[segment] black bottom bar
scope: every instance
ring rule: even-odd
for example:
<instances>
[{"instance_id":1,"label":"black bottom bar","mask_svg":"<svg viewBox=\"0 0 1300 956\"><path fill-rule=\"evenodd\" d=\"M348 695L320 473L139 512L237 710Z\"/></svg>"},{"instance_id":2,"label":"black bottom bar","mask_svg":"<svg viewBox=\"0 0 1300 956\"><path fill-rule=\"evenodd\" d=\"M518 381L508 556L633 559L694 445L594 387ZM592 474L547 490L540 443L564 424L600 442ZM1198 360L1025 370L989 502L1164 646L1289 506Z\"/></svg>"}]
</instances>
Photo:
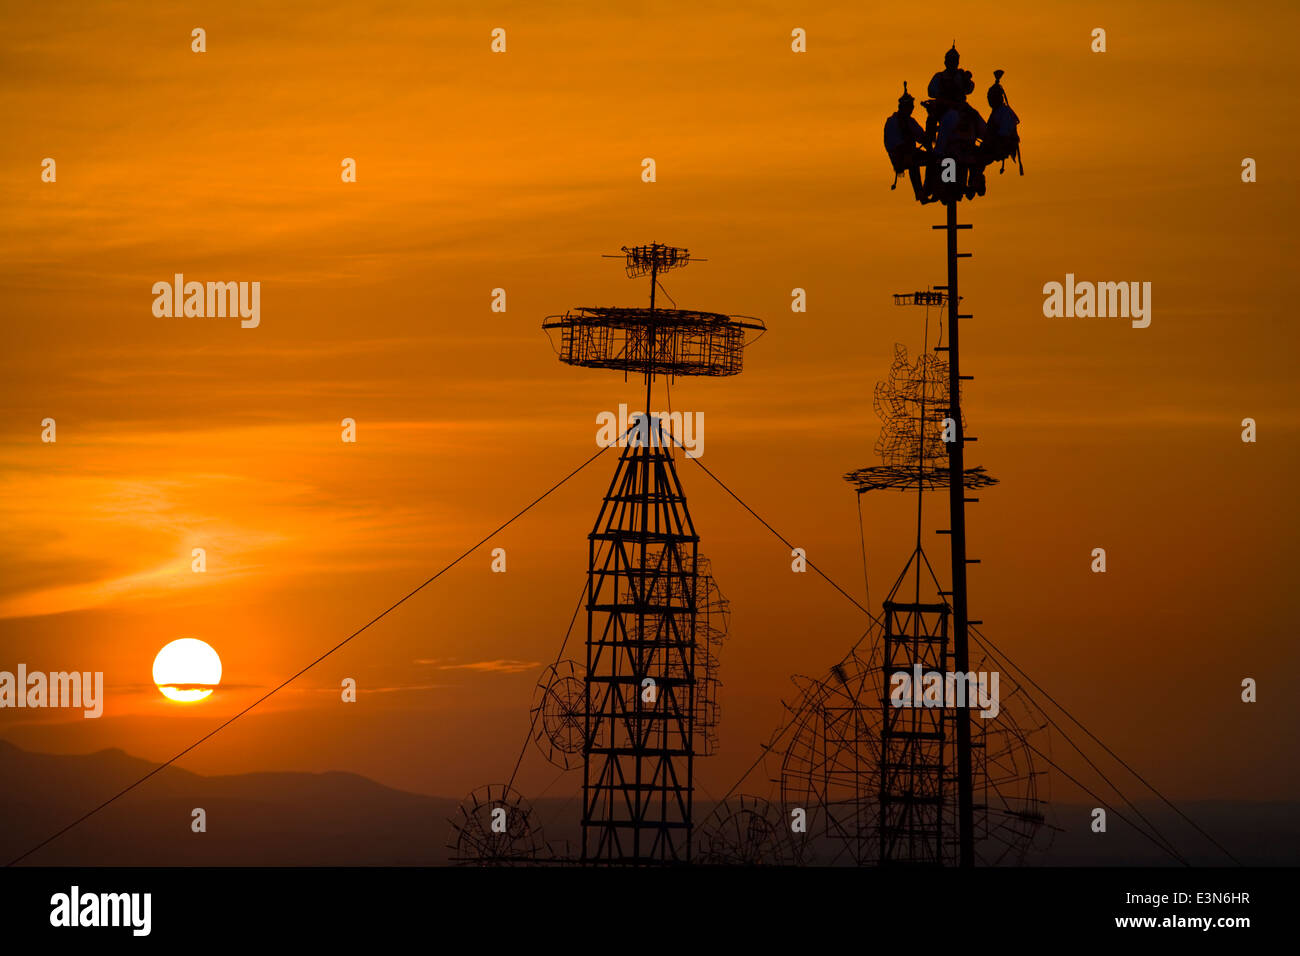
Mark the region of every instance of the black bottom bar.
<instances>
[{"instance_id":1,"label":"black bottom bar","mask_svg":"<svg viewBox=\"0 0 1300 956\"><path fill-rule=\"evenodd\" d=\"M316 940L334 946L343 941L425 940L434 949L494 953L515 942L532 950L575 945L575 926L589 942L603 929L599 951L703 949L704 936L691 943L682 934L699 929L714 941L767 940L776 932L800 936L821 951L833 942L898 943L913 951L961 951L1018 943L1036 947L1079 938L1132 939L1134 947L1181 945L1192 937L1213 940L1218 951L1235 951L1245 942L1280 937L1293 921L1293 868L1039 868L963 870L903 867L861 869L680 867L652 869L560 867L502 868L18 868L0 872L0 917L5 943L34 938L55 944L48 952L112 952L156 941L210 949L214 942L293 943L295 953ZM52 927L52 898L77 886L79 894L150 893L149 936L137 938L130 927ZM668 912L617 905L616 900L677 900ZM1250 926L1216 924L1217 920L1245 918ZM1116 925L1132 919L1154 921L1153 925ZM1209 918L1209 929L1186 922Z\"/></svg>"}]
</instances>

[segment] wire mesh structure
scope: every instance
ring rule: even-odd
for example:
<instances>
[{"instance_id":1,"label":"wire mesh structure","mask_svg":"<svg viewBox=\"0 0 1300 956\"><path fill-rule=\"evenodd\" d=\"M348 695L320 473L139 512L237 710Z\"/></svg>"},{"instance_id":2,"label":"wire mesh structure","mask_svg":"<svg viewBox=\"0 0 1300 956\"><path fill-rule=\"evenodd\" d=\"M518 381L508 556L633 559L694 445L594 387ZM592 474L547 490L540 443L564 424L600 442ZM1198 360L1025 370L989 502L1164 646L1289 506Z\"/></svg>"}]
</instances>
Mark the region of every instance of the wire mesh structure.
<instances>
[{"instance_id":1,"label":"wire mesh structure","mask_svg":"<svg viewBox=\"0 0 1300 956\"><path fill-rule=\"evenodd\" d=\"M627 372L644 372L647 367L666 375L729 376L741 373L747 331L766 330L761 320L718 313L673 309L582 307L547 319L542 328L560 330L560 360L575 366L612 369Z\"/></svg>"},{"instance_id":2,"label":"wire mesh structure","mask_svg":"<svg viewBox=\"0 0 1300 956\"><path fill-rule=\"evenodd\" d=\"M870 660L865 664L854 656L833 670L836 681L809 684L803 763L815 764L820 734L823 790L827 830L846 843L847 855L859 864L873 856L878 864L962 865L1022 858L1042 817L1036 794L1035 769L1010 709L997 728L974 716L970 680L992 681L997 676L969 666L964 509L969 491L998 483L980 467L964 468L965 419L961 409L957 344L958 308L955 206L948 208L949 235L949 282L929 290L894 295L895 304L926 307L925 351L913 362L899 343L887 380L876 385L874 407L883 424L875 449L882 463L844 475L859 492L886 489L916 492L916 546L883 605L882 632L873 636ZM923 492L941 489L948 491L952 566L951 588L942 588L922 545ZM932 677L940 682L939 706L924 706L910 695L900 704L892 691ZM929 350L929 308L947 306L949 342ZM867 787L838 765L847 760L861 761L865 754L872 760ZM976 805L976 791L991 784L998 806ZM878 710L864 710L860 700L875 696ZM949 688L962 688L961 700L948 700ZM851 812L838 812L844 792Z\"/></svg>"},{"instance_id":3,"label":"wire mesh structure","mask_svg":"<svg viewBox=\"0 0 1300 956\"><path fill-rule=\"evenodd\" d=\"M625 258L625 271L630 279L653 273L660 273L685 266L691 262L706 260L693 259L686 248L671 247L664 244L652 243L646 245L620 248Z\"/></svg>"},{"instance_id":4,"label":"wire mesh structure","mask_svg":"<svg viewBox=\"0 0 1300 956\"><path fill-rule=\"evenodd\" d=\"M717 679L715 611L722 616L725 605L698 553L698 539L675 466L672 439L662 435L662 420L653 418L644 437L624 437L619 462L589 537L586 662L583 677L583 762L582 861L592 863L668 864L689 862L692 857L695 757L712 751ZM544 320L544 330L560 329L559 358L567 364L645 374L648 417L655 375L731 376L741 371L746 332L764 329L761 321L709 312L655 308L660 274L695 261L686 250L655 243L621 250L628 277L650 277L649 308L581 308Z\"/></svg>"},{"instance_id":5,"label":"wire mesh structure","mask_svg":"<svg viewBox=\"0 0 1300 956\"><path fill-rule=\"evenodd\" d=\"M947 469L921 472L914 466L884 466L868 466L848 473L843 478L856 486L859 492L878 490L910 490L918 488L927 491L947 488L949 484ZM972 490L989 487L998 483L997 479L988 474L982 465L964 470L963 488Z\"/></svg>"},{"instance_id":6,"label":"wire mesh structure","mask_svg":"<svg viewBox=\"0 0 1300 956\"><path fill-rule=\"evenodd\" d=\"M930 821L916 815L914 825L899 827L897 793L891 782L900 755L883 744L886 707L883 693L890 672L883 657L883 632L874 627L867 648L851 652L822 679L796 678L800 697L789 707L794 727L780 767L780 798L787 817L796 807L806 810L808 831L802 859L820 865L871 865L900 862L952 865L958 863L957 796L950 761L925 771L938 792ZM974 843L979 864L1020 864L1044 823L1039 771L1033 767L1028 740L1045 730L1044 722L1016 687L1000 695L1000 713L989 719L976 718L974 781L976 804ZM943 737L933 741L934 747L953 747L955 721L944 720ZM902 834L911 841L917 855L909 857L896 842ZM906 798L916 800L935 797L909 786ZM987 670L990 663L986 658L976 665Z\"/></svg>"},{"instance_id":7,"label":"wire mesh structure","mask_svg":"<svg viewBox=\"0 0 1300 956\"><path fill-rule=\"evenodd\" d=\"M765 865L790 866L800 863L798 848L789 825L780 808L757 796L740 794L719 803L701 827L699 861L702 865L739 865L748 866Z\"/></svg>"},{"instance_id":8,"label":"wire mesh structure","mask_svg":"<svg viewBox=\"0 0 1300 956\"><path fill-rule=\"evenodd\" d=\"M730 605L718 587L707 558L700 556L697 560L698 581L697 586L697 692L696 717L697 733L696 756L712 756L718 750L718 729L721 717L719 690L722 684L720 677L720 656L722 645L728 636L730 620Z\"/></svg>"},{"instance_id":9,"label":"wire mesh structure","mask_svg":"<svg viewBox=\"0 0 1300 956\"><path fill-rule=\"evenodd\" d=\"M929 470L947 462L947 452L942 419L937 410L946 407L948 399L947 363L930 352L918 356L915 362L909 363L906 346L895 343L895 359L890 368L888 381L876 384L873 407L884 423L875 450L887 465L917 464Z\"/></svg>"},{"instance_id":10,"label":"wire mesh structure","mask_svg":"<svg viewBox=\"0 0 1300 956\"><path fill-rule=\"evenodd\" d=\"M942 306L947 304L947 295L945 291L932 289L892 295L895 305Z\"/></svg>"},{"instance_id":11,"label":"wire mesh structure","mask_svg":"<svg viewBox=\"0 0 1300 956\"><path fill-rule=\"evenodd\" d=\"M766 331L763 322L755 318L689 310L655 308L659 274L702 260L692 258L686 249L655 243L621 249L628 278L650 276L650 308L580 307L544 320L543 330L560 330L560 345L557 352L562 362L576 366L614 369L626 373L640 372L647 376L647 391L654 375L727 376L741 372L747 331Z\"/></svg>"},{"instance_id":12,"label":"wire mesh structure","mask_svg":"<svg viewBox=\"0 0 1300 956\"><path fill-rule=\"evenodd\" d=\"M855 470L843 476L861 492L886 489L901 490L932 490L949 487L949 446L956 432L945 418L950 402L948 361L930 353L923 353L914 361L909 361L907 347L896 342L894 359L890 367L887 380L876 384L873 405L883 424L874 449L884 463ZM998 482L981 467L964 470L966 488L986 488Z\"/></svg>"},{"instance_id":13,"label":"wire mesh structure","mask_svg":"<svg viewBox=\"0 0 1300 956\"><path fill-rule=\"evenodd\" d=\"M563 770L574 769L582 763L585 697L583 676L580 664L566 658L549 666L543 674L536 687L530 712L531 726L535 728L533 740L548 762Z\"/></svg>"},{"instance_id":14,"label":"wire mesh structure","mask_svg":"<svg viewBox=\"0 0 1300 956\"><path fill-rule=\"evenodd\" d=\"M997 484L981 467L966 469L961 451L966 438L957 362L958 305L955 240L949 239L949 284L922 291L894 295L894 304L926 307L925 350L913 361L899 343L886 381L877 383L873 405L883 424L875 449L882 462L844 475L859 492L884 489L916 492L916 546L883 604L883 615L863 658L855 652L833 668L830 680L803 682L797 733L782 768L782 800L808 800L818 804L823 841L855 863L938 865L1021 861L1043 819L1035 771L1022 726L1034 728L1034 721L1018 720L1013 702L1020 689L1001 695L992 681L1006 677L969 663L964 515L967 491ZM953 561L951 590L942 588L922 545L923 492L940 489L949 492ZM929 308L947 307L949 342L929 350ZM982 682L998 713L992 720L974 716L976 704L968 696ZM933 688L936 678L940 689L937 701L917 698L916 682ZM951 238L958 228L950 205L947 229ZM911 691L900 699L894 693L905 687Z\"/></svg>"},{"instance_id":15,"label":"wire mesh structure","mask_svg":"<svg viewBox=\"0 0 1300 956\"><path fill-rule=\"evenodd\" d=\"M696 555L695 631L696 637L695 668L694 751L696 758L715 754L718 746L718 728L721 712L719 700L720 676L720 650L729 632L730 604L721 592L712 573L710 562L704 555ZM652 598L652 603L665 603L664 580ZM685 676L673 668L673 676Z\"/></svg>"},{"instance_id":16,"label":"wire mesh structure","mask_svg":"<svg viewBox=\"0 0 1300 956\"><path fill-rule=\"evenodd\" d=\"M545 860L550 855L540 824L527 800L506 784L490 784L476 789L467 796L452 819L451 860L462 865L513 865L537 863Z\"/></svg>"}]
</instances>

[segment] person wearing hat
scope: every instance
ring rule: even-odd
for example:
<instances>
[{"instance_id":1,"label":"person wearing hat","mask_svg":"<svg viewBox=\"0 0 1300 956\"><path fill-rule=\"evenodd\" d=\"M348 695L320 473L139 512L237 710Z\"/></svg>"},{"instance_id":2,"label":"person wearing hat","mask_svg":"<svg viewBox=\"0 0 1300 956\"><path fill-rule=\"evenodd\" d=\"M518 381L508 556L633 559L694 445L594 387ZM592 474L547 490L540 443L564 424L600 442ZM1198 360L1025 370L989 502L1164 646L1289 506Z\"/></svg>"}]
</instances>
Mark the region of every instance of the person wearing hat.
<instances>
[{"instance_id":1,"label":"person wearing hat","mask_svg":"<svg viewBox=\"0 0 1300 956\"><path fill-rule=\"evenodd\" d=\"M1020 140L1017 129L1020 122L1018 117L1010 107L1004 89L1000 82L1005 71L994 70L995 82L987 91L987 99L992 110L987 123L987 133L983 141L984 156L986 165L1012 158L1018 158Z\"/></svg>"},{"instance_id":2,"label":"person wearing hat","mask_svg":"<svg viewBox=\"0 0 1300 956\"><path fill-rule=\"evenodd\" d=\"M884 127L884 144L895 174L895 179L891 189L896 188L898 174L907 171L917 199L923 203L928 201L922 182L920 169L926 161L926 152L921 148L925 142L925 133L913 117L914 99L907 91L907 85L904 81L904 93L898 98L898 110L886 120Z\"/></svg>"},{"instance_id":3,"label":"person wearing hat","mask_svg":"<svg viewBox=\"0 0 1300 956\"><path fill-rule=\"evenodd\" d=\"M974 92L972 72L960 69L960 55L954 43L944 57L945 69L934 74L927 89L930 99L923 102L929 114L925 131L928 146L934 144L940 122L949 110L960 109L966 102L966 96Z\"/></svg>"}]
</instances>

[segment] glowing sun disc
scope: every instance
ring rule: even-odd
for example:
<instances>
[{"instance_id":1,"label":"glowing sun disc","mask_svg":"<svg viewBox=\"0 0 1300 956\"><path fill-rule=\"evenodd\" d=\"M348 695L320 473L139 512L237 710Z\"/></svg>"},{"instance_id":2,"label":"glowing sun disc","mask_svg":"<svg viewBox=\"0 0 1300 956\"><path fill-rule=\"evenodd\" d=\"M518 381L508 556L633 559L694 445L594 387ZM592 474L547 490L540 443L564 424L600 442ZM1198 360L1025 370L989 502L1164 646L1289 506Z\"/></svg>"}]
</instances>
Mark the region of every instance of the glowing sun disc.
<instances>
[{"instance_id":1,"label":"glowing sun disc","mask_svg":"<svg viewBox=\"0 0 1300 956\"><path fill-rule=\"evenodd\" d=\"M214 649L204 641L192 638L182 638L171 642L161 649L154 660L152 674L155 683L162 694L169 699L178 702L194 702L208 697L219 683L222 671L220 659Z\"/></svg>"}]
</instances>

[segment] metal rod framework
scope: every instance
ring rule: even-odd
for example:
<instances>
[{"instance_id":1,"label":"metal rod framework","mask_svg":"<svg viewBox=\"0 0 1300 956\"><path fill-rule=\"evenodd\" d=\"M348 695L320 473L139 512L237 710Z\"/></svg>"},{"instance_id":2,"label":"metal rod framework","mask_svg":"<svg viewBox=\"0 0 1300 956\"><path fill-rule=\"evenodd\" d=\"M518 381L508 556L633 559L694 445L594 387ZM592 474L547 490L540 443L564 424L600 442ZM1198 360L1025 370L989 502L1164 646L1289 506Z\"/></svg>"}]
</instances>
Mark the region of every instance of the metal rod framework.
<instances>
[{"instance_id":1,"label":"metal rod framework","mask_svg":"<svg viewBox=\"0 0 1300 956\"><path fill-rule=\"evenodd\" d=\"M698 542L663 422L651 416L654 375L728 375L740 372L745 331L763 329L763 323L724 315L657 307L658 275L693 261L687 250L655 243L623 249L628 277L650 277L649 309L586 308L546 319L542 328L562 330L561 360L574 365L609 368L645 376L644 419L629 437L589 539L586 669L583 684L583 768L582 861L595 864L683 864L692 859L694 818L694 759L708 752L710 682L716 683L707 613L699 620L709 589L701 584ZM697 665L703 664L704 680L697 679Z\"/></svg>"}]
</instances>

